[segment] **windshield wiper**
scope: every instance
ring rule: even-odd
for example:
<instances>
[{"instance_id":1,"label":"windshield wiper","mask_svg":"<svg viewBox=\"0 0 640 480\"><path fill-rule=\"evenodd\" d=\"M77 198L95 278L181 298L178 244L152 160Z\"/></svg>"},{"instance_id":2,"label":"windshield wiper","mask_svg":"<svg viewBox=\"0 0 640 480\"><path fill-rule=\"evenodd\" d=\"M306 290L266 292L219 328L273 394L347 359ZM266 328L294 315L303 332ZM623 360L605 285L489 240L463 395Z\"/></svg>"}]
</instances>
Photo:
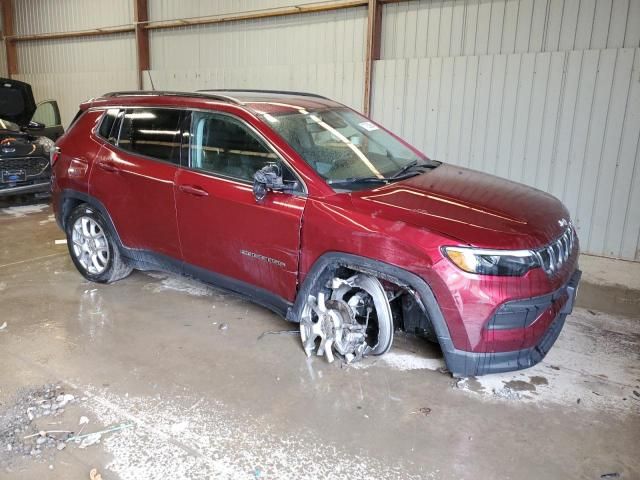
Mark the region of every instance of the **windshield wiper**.
<instances>
[{"instance_id":1,"label":"windshield wiper","mask_svg":"<svg viewBox=\"0 0 640 480\"><path fill-rule=\"evenodd\" d=\"M388 179L372 176L370 177L352 177L343 179L329 180L327 183L332 186L341 185L348 185L362 183L377 183L384 184L388 183Z\"/></svg>"},{"instance_id":2,"label":"windshield wiper","mask_svg":"<svg viewBox=\"0 0 640 480\"><path fill-rule=\"evenodd\" d=\"M419 168L422 169L428 169L435 168L440 165L440 162L434 161L429 162L431 163L419 163L419 160L415 159L417 160L412 161L403 167L398 171L387 179L391 180L396 179L403 177L406 173L407 175L411 170ZM415 172L414 174L422 173L420 172Z\"/></svg>"}]
</instances>

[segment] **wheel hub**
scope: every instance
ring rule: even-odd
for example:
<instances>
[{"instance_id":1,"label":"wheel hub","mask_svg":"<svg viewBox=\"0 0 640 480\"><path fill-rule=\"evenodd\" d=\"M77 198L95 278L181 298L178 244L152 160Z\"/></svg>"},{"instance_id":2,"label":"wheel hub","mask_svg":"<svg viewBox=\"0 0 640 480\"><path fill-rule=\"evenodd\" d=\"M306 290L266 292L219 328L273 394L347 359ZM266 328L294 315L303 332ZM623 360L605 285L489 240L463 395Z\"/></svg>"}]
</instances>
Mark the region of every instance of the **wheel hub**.
<instances>
[{"instance_id":1,"label":"wheel hub","mask_svg":"<svg viewBox=\"0 0 640 480\"><path fill-rule=\"evenodd\" d=\"M99 224L93 219L87 216L82 216L75 221L72 230L72 247L74 255L80 264L87 272L95 275L99 275L105 271L108 265L110 257L109 245L105 233Z\"/></svg>"},{"instance_id":2,"label":"wheel hub","mask_svg":"<svg viewBox=\"0 0 640 480\"><path fill-rule=\"evenodd\" d=\"M301 317L300 328L301 338L306 355L310 356L317 347L316 355L326 357L329 362L334 362L334 351L349 363L360 359L376 347L367 343L368 338L367 330L372 308L368 306L367 299L377 298L379 306L381 301L388 307L388 302L381 286L376 290L363 281L362 276L357 275L346 280L335 278L332 282L332 291L330 299L326 299L326 294L322 291L316 296L309 296ZM386 318L391 321L390 310ZM368 290L362 290L362 286L367 286Z\"/></svg>"}]
</instances>

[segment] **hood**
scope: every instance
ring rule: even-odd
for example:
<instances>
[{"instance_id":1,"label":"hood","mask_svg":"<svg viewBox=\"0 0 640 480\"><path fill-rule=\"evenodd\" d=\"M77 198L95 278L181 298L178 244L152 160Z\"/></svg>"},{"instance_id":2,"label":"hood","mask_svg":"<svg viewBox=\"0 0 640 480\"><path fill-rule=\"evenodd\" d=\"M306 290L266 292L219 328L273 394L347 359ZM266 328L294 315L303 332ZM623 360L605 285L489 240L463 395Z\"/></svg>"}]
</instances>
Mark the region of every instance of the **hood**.
<instances>
[{"instance_id":1,"label":"hood","mask_svg":"<svg viewBox=\"0 0 640 480\"><path fill-rule=\"evenodd\" d=\"M399 220L455 238L466 244L483 248L508 249L524 249L535 248L548 244L563 233L569 221L569 213L558 199L540 190L494 176L463 168L443 164L437 168L420 175L373 190L359 191L351 193L354 207L374 212L379 216L395 221Z\"/></svg>"},{"instance_id":2,"label":"hood","mask_svg":"<svg viewBox=\"0 0 640 480\"><path fill-rule=\"evenodd\" d=\"M21 126L26 126L31 120L36 109L36 105L30 84L10 79L0 78L0 118L8 120Z\"/></svg>"}]
</instances>

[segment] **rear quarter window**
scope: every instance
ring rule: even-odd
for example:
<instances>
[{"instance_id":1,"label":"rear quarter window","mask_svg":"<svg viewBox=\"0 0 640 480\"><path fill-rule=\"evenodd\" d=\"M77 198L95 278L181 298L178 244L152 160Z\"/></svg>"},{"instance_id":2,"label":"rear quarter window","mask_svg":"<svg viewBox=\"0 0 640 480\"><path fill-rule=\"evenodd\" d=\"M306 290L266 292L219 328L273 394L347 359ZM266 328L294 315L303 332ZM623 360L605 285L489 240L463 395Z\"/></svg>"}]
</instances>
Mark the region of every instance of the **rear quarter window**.
<instances>
[{"instance_id":1,"label":"rear quarter window","mask_svg":"<svg viewBox=\"0 0 640 480\"><path fill-rule=\"evenodd\" d=\"M101 121L98 131L98 135L110 143L115 144L117 137L117 124L120 122L117 122L120 110L118 109L108 109L104 114Z\"/></svg>"}]
</instances>

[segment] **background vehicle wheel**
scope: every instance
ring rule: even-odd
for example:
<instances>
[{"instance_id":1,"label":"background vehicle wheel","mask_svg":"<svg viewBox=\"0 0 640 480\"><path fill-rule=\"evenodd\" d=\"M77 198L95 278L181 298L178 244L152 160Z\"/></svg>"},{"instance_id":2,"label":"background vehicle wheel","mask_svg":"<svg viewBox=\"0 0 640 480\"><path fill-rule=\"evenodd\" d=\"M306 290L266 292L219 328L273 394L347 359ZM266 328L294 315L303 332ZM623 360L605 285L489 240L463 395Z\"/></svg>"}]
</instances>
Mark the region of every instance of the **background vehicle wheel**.
<instances>
[{"instance_id":1,"label":"background vehicle wheel","mask_svg":"<svg viewBox=\"0 0 640 480\"><path fill-rule=\"evenodd\" d=\"M110 232L106 227L107 223L99 212L90 206L83 203L73 210L66 221L66 233L69 252L73 262L80 273L90 281L102 283L111 283L127 276L131 273L132 268L128 266L121 256L118 246Z\"/></svg>"}]
</instances>

